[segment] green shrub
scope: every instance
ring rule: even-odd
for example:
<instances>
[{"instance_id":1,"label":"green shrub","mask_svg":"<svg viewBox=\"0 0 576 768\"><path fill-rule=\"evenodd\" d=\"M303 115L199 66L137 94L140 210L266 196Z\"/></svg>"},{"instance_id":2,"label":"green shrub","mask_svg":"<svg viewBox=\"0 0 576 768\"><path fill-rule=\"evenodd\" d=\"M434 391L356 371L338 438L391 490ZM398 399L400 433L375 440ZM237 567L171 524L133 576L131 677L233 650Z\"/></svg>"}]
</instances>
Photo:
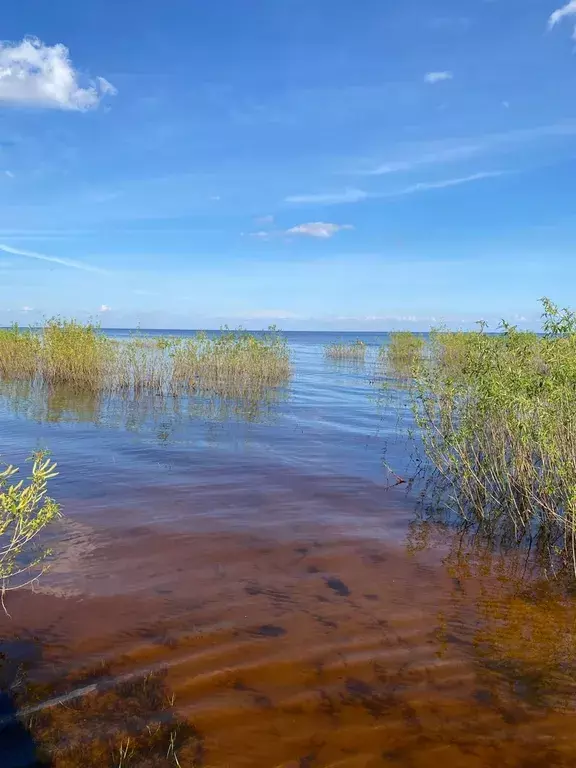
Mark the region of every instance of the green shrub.
<instances>
[{"instance_id":1,"label":"green shrub","mask_svg":"<svg viewBox=\"0 0 576 768\"><path fill-rule=\"evenodd\" d=\"M561 314L553 304L546 302L543 320L544 336L520 331L503 323L501 334L491 335L484 332L462 333L439 332L432 334L430 353L419 368L413 391L415 412L427 456L436 471L431 483L440 497L466 519L493 530L505 525L519 538L534 530L556 530L563 538L563 552L571 557L576 556L576 337L571 314L565 309Z\"/></svg>"},{"instance_id":2,"label":"green shrub","mask_svg":"<svg viewBox=\"0 0 576 768\"><path fill-rule=\"evenodd\" d=\"M60 515L60 508L47 494L47 482L56 476L56 465L43 453L38 453L33 458L32 472L27 485L22 479L15 485L12 481L20 470L10 465L0 472L0 591L3 597L6 591L22 587L38 578L46 569L46 558L50 551L36 543L38 535Z\"/></svg>"}]
</instances>

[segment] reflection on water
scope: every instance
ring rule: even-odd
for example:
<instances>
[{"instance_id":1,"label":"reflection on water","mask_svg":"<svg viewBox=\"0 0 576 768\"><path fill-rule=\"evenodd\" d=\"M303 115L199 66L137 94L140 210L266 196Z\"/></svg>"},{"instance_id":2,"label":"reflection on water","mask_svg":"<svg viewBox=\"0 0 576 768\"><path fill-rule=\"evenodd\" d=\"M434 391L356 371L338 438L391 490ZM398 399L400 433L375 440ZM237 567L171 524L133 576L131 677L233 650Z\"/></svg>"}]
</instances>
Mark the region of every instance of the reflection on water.
<instances>
[{"instance_id":1,"label":"reflection on water","mask_svg":"<svg viewBox=\"0 0 576 768\"><path fill-rule=\"evenodd\" d=\"M161 426L168 428L186 419L201 419L213 421L240 420L250 423L266 422L274 418L276 408L287 396L287 391L279 388L258 388L254 392L241 396L225 397L199 391L192 395L180 396L130 392L125 394L85 391L81 391L62 385L47 384L41 381L0 381L0 407L18 416L40 422L79 422L118 427L136 431Z\"/></svg>"},{"instance_id":2,"label":"reflection on water","mask_svg":"<svg viewBox=\"0 0 576 768\"><path fill-rule=\"evenodd\" d=\"M517 546L513 537L496 539L450 525L450 519L421 514L416 503L419 489L395 485L385 463L397 468L406 458L406 442L397 429L399 404L405 409L405 395L390 387L380 400L370 382L374 366L338 366L322 358L326 337L295 338L295 378L280 400L240 405L229 401L142 399L126 401L16 388L0 392L0 420L5 448L26 451L38 440L54 451L62 473L56 488L68 519L53 531L54 567L36 591L11 595L8 607L13 619L0 617L10 710L19 712L18 739L53 768L153 766L283 768L407 766L413 768L491 768L495 766L575 766L576 736L573 725L576 690L576 608L573 573L550 570L553 541ZM19 765L15 749L8 758L5 721L0 720L0 766Z\"/></svg>"},{"instance_id":3,"label":"reflection on water","mask_svg":"<svg viewBox=\"0 0 576 768\"><path fill-rule=\"evenodd\" d=\"M552 573L549 568L550 554L546 548L519 546L513 547L506 541L498 545L478 533L421 521L413 524L407 542L408 551L415 556L418 552L443 550L442 565L452 582L450 612L442 616L446 637L469 606L475 606L474 623L468 629L469 641L484 676L498 678L509 694L525 706L564 710L576 705L576 647L573 641L576 613L574 575L571 563Z\"/></svg>"}]
</instances>

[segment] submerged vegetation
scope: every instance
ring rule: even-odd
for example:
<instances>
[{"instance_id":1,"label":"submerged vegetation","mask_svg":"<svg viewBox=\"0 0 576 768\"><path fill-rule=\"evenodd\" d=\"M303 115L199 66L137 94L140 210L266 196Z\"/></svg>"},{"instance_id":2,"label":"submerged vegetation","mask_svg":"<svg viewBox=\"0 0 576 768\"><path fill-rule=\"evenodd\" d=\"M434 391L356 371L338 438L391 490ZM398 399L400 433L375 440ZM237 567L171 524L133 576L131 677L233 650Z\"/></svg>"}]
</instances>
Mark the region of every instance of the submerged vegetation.
<instances>
[{"instance_id":1,"label":"submerged vegetation","mask_svg":"<svg viewBox=\"0 0 576 768\"><path fill-rule=\"evenodd\" d=\"M449 506L463 519L492 533L501 532L518 540L544 535L551 544L555 555L576 561L576 315L543 299L543 335L522 331L504 323L497 334L488 334L483 323L476 332L432 331L428 351L413 368L412 393L415 418L420 431L426 456L434 470L427 480L435 502Z\"/></svg>"},{"instance_id":2,"label":"submerged vegetation","mask_svg":"<svg viewBox=\"0 0 576 768\"><path fill-rule=\"evenodd\" d=\"M111 665L104 662L95 667L73 672L54 684L44 684L23 680L18 688L17 701L22 721L34 739L35 765L56 768L184 768L204 765L204 739L192 724L178 716L174 708L175 698L168 687L165 673L160 671L118 680L113 678Z\"/></svg>"},{"instance_id":3,"label":"submerged vegetation","mask_svg":"<svg viewBox=\"0 0 576 768\"><path fill-rule=\"evenodd\" d=\"M60 515L60 509L57 503L47 496L47 482L56 476L56 465L41 451L34 456L31 474L27 485L22 479L18 483L13 482L19 470L11 465L0 472L0 592L3 596L5 592L25 586L38 578L46 568L46 558L50 553L48 549L37 544L37 538L44 529Z\"/></svg>"},{"instance_id":4,"label":"submerged vegetation","mask_svg":"<svg viewBox=\"0 0 576 768\"><path fill-rule=\"evenodd\" d=\"M125 341L118 341L105 336L96 325L57 318L48 321L39 331L23 330L17 326L0 331L0 378L5 381L32 380L47 385L63 385L75 391L148 393L170 395L179 395L195 391L240 395L284 384L292 374L287 344L273 326L266 335L259 336L240 330L233 331L226 329L215 338L202 332L189 339L171 337L149 338L136 335Z\"/></svg>"},{"instance_id":5,"label":"submerged vegetation","mask_svg":"<svg viewBox=\"0 0 576 768\"><path fill-rule=\"evenodd\" d=\"M366 357L367 345L362 340L356 340L355 342L346 344L347 343L331 343L325 347L325 356L330 359L335 360L350 360L364 362Z\"/></svg>"}]
</instances>

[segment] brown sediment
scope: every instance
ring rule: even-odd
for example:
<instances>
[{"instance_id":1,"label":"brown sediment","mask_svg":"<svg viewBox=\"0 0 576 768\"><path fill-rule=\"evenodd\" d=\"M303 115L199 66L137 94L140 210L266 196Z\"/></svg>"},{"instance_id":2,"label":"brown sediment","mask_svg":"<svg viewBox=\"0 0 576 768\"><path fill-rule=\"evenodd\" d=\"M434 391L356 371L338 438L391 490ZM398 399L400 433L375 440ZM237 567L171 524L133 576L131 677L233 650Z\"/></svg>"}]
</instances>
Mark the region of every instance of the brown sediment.
<instances>
[{"instance_id":1,"label":"brown sediment","mask_svg":"<svg viewBox=\"0 0 576 768\"><path fill-rule=\"evenodd\" d=\"M528 572L520 552L499 556L468 542L464 559L462 537L434 528L435 547L403 547L345 535L313 524L293 538L247 532L171 533L143 528L115 532L114 540L102 541L85 556L80 595L16 594L9 603L13 621L2 620L4 632L39 649L42 659L22 664L22 683L13 690L17 706L24 709L95 683L96 690L27 717L26 726L41 751L56 768L118 766L120 749L126 750L125 766L176 765L174 754L182 766L310 767L407 766L418 768L487 768L491 766L573 766L576 762L576 734L573 711L576 695L575 603L560 586Z\"/></svg>"}]
</instances>

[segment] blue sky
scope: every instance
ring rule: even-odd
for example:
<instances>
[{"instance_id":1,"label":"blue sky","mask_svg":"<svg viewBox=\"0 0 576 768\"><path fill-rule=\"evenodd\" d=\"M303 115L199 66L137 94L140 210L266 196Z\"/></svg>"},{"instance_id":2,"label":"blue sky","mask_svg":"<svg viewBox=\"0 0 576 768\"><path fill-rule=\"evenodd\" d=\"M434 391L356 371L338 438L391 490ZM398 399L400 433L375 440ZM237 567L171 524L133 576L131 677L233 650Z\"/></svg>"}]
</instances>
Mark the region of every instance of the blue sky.
<instances>
[{"instance_id":1,"label":"blue sky","mask_svg":"<svg viewBox=\"0 0 576 768\"><path fill-rule=\"evenodd\" d=\"M561 304L576 305L576 240L576 0L413 0L395 4L378 0L223 0L216 2L128 0L79 3L23 0L4 9L0 66L0 324L35 322L54 313L99 318L104 326L215 327L223 323L258 328L274 322L284 328L384 329L397 327L424 328L435 323L467 324L483 316L493 322L502 316L529 327L539 315L538 298L547 294Z\"/></svg>"}]
</instances>

